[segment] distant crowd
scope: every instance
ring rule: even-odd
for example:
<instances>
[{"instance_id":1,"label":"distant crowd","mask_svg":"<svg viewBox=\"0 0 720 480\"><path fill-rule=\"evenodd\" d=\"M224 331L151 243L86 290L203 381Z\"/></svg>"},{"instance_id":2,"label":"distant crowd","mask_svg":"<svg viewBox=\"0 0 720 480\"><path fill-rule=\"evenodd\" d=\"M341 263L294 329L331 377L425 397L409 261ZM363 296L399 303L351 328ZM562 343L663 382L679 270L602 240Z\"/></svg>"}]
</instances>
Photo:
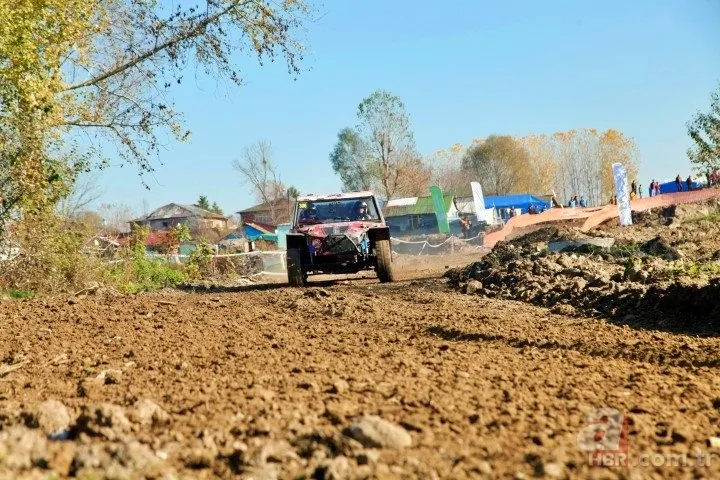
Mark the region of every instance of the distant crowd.
<instances>
[{"instance_id":1,"label":"distant crowd","mask_svg":"<svg viewBox=\"0 0 720 480\"><path fill-rule=\"evenodd\" d=\"M682 177L679 173L675 179L675 191L678 192L689 191L698 188L691 174L684 181ZM720 169L707 174L707 187L713 187L720 184ZM634 181L631 183L630 194L631 200L637 198L642 198L643 194L642 185ZM661 193L661 187L659 182L653 179L648 188L648 193L649 197L655 197ZM613 195L610 200L610 204L617 204L617 196Z\"/></svg>"}]
</instances>

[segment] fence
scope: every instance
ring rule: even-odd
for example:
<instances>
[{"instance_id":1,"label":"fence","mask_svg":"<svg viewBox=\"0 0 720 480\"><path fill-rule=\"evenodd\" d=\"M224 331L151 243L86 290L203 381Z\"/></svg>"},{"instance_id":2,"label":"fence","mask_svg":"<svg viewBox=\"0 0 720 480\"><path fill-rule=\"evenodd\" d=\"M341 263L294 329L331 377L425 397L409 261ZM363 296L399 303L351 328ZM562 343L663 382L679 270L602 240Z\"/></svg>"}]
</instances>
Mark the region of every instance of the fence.
<instances>
[{"instance_id":1,"label":"fence","mask_svg":"<svg viewBox=\"0 0 720 480\"><path fill-rule=\"evenodd\" d=\"M262 275L283 277L287 276L286 253L283 249L274 251L259 251L243 253L211 255L211 270L214 275L227 275L232 274L249 278L257 277ZM478 251L482 250L484 233L482 233L474 237L465 239L453 235L431 244L432 238L417 240L391 238L393 254L412 255L420 256L425 255L451 254L457 252ZM168 255L153 253L147 253L148 258L176 264L183 264L188 262L190 255L180 254ZM125 260L114 260L107 263L117 263Z\"/></svg>"},{"instance_id":2,"label":"fence","mask_svg":"<svg viewBox=\"0 0 720 480\"><path fill-rule=\"evenodd\" d=\"M392 243L393 253L398 254L415 255L419 256L424 255L453 254L453 253L477 251L482 250L484 239L484 233L481 233L474 237L465 239L452 235L438 243L432 244L428 239L418 240L409 240L392 238Z\"/></svg>"}]
</instances>

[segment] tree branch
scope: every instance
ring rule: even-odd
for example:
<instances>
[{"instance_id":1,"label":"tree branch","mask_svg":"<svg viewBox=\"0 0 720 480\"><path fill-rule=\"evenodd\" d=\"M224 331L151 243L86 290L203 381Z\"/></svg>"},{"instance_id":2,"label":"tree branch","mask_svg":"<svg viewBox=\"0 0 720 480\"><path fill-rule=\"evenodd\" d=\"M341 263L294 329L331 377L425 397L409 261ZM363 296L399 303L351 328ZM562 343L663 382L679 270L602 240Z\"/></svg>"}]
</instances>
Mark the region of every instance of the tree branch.
<instances>
[{"instance_id":1,"label":"tree branch","mask_svg":"<svg viewBox=\"0 0 720 480\"><path fill-rule=\"evenodd\" d=\"M232 4L226 8L206 18L187 31L173 37L149 50L110 70L86 81L68 87L63 91L70 91L94 85L114 76L134 66L179 42L195 37L206 27L239 6L251 2L247 1L240 4Z\"/></svg>"}]
</instances>

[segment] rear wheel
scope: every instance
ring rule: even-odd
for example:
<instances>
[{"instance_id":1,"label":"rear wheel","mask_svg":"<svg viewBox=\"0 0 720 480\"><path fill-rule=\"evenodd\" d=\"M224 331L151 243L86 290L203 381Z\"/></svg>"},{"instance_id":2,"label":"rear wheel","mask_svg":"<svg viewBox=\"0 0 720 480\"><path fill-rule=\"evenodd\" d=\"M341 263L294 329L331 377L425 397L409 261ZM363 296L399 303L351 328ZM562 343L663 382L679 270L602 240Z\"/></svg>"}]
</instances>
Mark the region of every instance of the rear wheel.
<instances>
[{"instance_id":1,"label":"rear wheel","mask_svg":"<svg viewBox=\"0 0 720 480\"><path fill-rule=\"evenodd\" d=\"M306 284L306 276L303 268L302 253L300 249L296 248L287 249L287 264L288 282L291 287L304 287Z\"/></svg>"},{"instance_id":2,"label":"rear wheel","mask_svg":"<svg viewBox=\"0 0 720 480\"><path fill-rule=\"evenodd\" d=\"M376 240L375 245L377 264L377 275L381 283L394 282L394 275L392 265L390 242L389 238L384 240Z\"/></svg>"}]
</instances>

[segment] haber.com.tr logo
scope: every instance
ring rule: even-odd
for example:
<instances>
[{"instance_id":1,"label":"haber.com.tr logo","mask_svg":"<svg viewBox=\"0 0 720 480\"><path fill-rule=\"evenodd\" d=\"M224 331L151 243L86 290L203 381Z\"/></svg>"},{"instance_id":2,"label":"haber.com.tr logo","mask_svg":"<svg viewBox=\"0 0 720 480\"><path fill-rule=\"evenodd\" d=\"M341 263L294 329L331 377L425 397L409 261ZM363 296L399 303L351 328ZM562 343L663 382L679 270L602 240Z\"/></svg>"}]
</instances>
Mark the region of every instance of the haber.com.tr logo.
<instances>
[{"instance_id":1,"label":"haber.com.tr logo","mask_svg":"<svg viewBox=\"0 0 720 480\"><path fill-rule=\"evenodd\" d=\"M582 450L587 451L589 464L593 466L628 466L628 419L624 414L613 408L604 407L593 410L587 414L584 427L578 432L577 443Z\"/></svg>"}]
</instances>

